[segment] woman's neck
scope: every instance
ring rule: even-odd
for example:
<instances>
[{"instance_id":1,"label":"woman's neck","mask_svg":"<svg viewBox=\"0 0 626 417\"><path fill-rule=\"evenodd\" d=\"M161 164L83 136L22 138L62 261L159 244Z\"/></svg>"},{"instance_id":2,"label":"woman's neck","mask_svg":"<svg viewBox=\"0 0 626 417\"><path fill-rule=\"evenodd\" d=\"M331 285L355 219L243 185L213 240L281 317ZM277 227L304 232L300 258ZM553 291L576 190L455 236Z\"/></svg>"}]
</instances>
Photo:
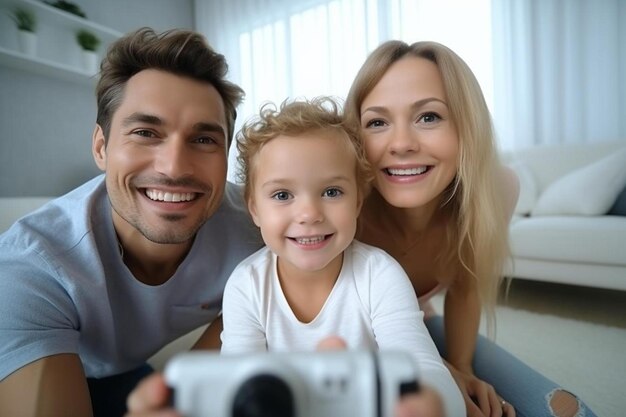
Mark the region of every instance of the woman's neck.
<instances>
[{"instance_id":1,"label":"woman's neck","mask_svg":"<svg viewBox=\"0 0 626 417\"><path fill-rule=\"evenodd\" d=\"M368 222L374 221L382 225L397 236L408 237L414 238L417 235L424 233L442 220L443 214L438 200L434 200L423 206L407 208L401 208L393 206L386 201L375 188L367 199L364 205L364 214L367 218Z\"/></svg>"}]
</instances>

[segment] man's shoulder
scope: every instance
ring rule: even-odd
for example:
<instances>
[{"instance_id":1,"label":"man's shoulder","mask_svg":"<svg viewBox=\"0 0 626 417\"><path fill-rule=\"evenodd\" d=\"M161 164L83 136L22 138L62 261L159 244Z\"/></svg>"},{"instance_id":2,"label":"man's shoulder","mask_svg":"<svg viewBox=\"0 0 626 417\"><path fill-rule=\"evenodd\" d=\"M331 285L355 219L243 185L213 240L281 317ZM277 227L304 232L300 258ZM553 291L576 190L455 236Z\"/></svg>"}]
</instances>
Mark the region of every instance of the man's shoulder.
<instances>
[{"instance_id":1,"label":"man's shoulder","mask_svg":"<svg viewBox=\"0 0 626 417\"><path fill-rule=\"evenodd\" d=\"M242 185L230 182L226 182L224 193L224 196L222 202L221 207L230 210L235 210L247 214L247 206L245 203L243 196L243 187Z\"/></svg>"},{"instance_id":2,"label":"man's shoulder","mask_svg":"<svg viewBox=\"0 0 626 417\"><path fill-rule=\"evenodd\" d=\"M253 236L258 243L260 241L255 238L259 235L258 229L253 222L243 198L243 190L241 186L233 183L227 182L221 204L217 211L207 220L203 229L227 233L230 235L239 236L248 239Z\"/></svg>"},{"instance_id":3,"label":"man's shoulder","mask_svg":"<svg viewBox=\"0 0 626 417\"><path fill-rule=\"evenodd\" d=\"M36 210L19 219L4 233L0 237L0 244L9 245L17 249L26 248L41 252L48 250L58 253L67 248L74 247L91 229L92 222L98 222L99 204L106 195L103 177L97 177L64 195L49 201Z\"/></svg>"}]
</instances>

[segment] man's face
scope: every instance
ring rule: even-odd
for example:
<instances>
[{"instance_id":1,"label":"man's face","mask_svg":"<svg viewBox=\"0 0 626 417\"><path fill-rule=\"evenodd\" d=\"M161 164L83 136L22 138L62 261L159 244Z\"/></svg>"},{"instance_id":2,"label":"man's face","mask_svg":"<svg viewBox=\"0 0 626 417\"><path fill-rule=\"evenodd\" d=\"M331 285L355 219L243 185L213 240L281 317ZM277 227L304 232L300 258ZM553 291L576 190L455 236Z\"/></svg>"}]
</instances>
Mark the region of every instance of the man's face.
<instances>
[{"instance_id":1,"label":"man's face","mask_svg":"<svg viewBox=\"0 0 626 417\"><path fill-rule=\"evenodd\" d=\"M107 145L101 127L96 127L93 140L93 153L98 167L106 172L106 186L113 210L113 220L118 235L137 238L137 232L150 241L163 244L183 243L192 239L199 228L217 209L222 199L226 179L227 163L227 125L223 100L217 91L211 84L157 70L150 69L139 72L128 80L120 106L113 115Z\"/></svg>"}]
</instances>

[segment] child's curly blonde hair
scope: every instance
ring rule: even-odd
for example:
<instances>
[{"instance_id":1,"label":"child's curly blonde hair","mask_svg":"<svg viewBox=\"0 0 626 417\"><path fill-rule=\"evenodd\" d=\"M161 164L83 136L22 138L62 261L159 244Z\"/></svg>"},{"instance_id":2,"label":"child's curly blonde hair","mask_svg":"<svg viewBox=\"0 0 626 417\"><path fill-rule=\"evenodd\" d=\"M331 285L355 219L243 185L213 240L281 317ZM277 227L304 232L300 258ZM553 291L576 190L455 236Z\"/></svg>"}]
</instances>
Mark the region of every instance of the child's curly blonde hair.
<instances>
[{"instance_id":1,"label":"child's curly blonde hair","mask_svg":"<svg viewBox=\"0 0 626 417\"><path fill-rule=\"evenodd\" d=\"M244 198L249 202L253 194L252 190L254 183L254 160L264 145L279 136L283 135L293 137L308 133L315 132L342 140L352 152L355 158L355 174L359 197L363 200L368 193L373 175L371 166L366 158L361 142L356 136L354 132L346 127L338 103L329 97L317 97L311 100L297 101L284 101L278 109L271 102L262 106L259 116L247 122L237 135L237 142L239 170L238 175L239 179L244 185Z\"/></svg>"}]
</instances>

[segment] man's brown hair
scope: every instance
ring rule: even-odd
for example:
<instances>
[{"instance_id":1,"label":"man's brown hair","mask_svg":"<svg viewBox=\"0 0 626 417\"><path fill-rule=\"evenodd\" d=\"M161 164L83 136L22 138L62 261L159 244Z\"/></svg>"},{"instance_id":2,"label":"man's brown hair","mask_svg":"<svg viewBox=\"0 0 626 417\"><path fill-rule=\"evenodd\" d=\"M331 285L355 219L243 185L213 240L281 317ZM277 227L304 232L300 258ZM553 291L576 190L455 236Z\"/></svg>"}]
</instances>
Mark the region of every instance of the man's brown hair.
<instances>
[{"instance_id":1,"label":"man's brown hair","mask_svg":"<svg viewBox=\"0 0 626 417\"><path fill-rule=\"evenodd\" d=\"M156 69L210 83L219 93L224 103L227 123L228 145L232 139L237 107L242 101L244 93L240 87L225 79L228 69L224 56L214 51L200 34L192 31L175 29L158 34L149 28L142 28L119 39L110 46L100 66L100 78L96 87L97 105L97 123L102 129L107 142L110 131L112 116L122 102L126 83L134 75L146 69Z\"/></svg>"}]
</instances>

